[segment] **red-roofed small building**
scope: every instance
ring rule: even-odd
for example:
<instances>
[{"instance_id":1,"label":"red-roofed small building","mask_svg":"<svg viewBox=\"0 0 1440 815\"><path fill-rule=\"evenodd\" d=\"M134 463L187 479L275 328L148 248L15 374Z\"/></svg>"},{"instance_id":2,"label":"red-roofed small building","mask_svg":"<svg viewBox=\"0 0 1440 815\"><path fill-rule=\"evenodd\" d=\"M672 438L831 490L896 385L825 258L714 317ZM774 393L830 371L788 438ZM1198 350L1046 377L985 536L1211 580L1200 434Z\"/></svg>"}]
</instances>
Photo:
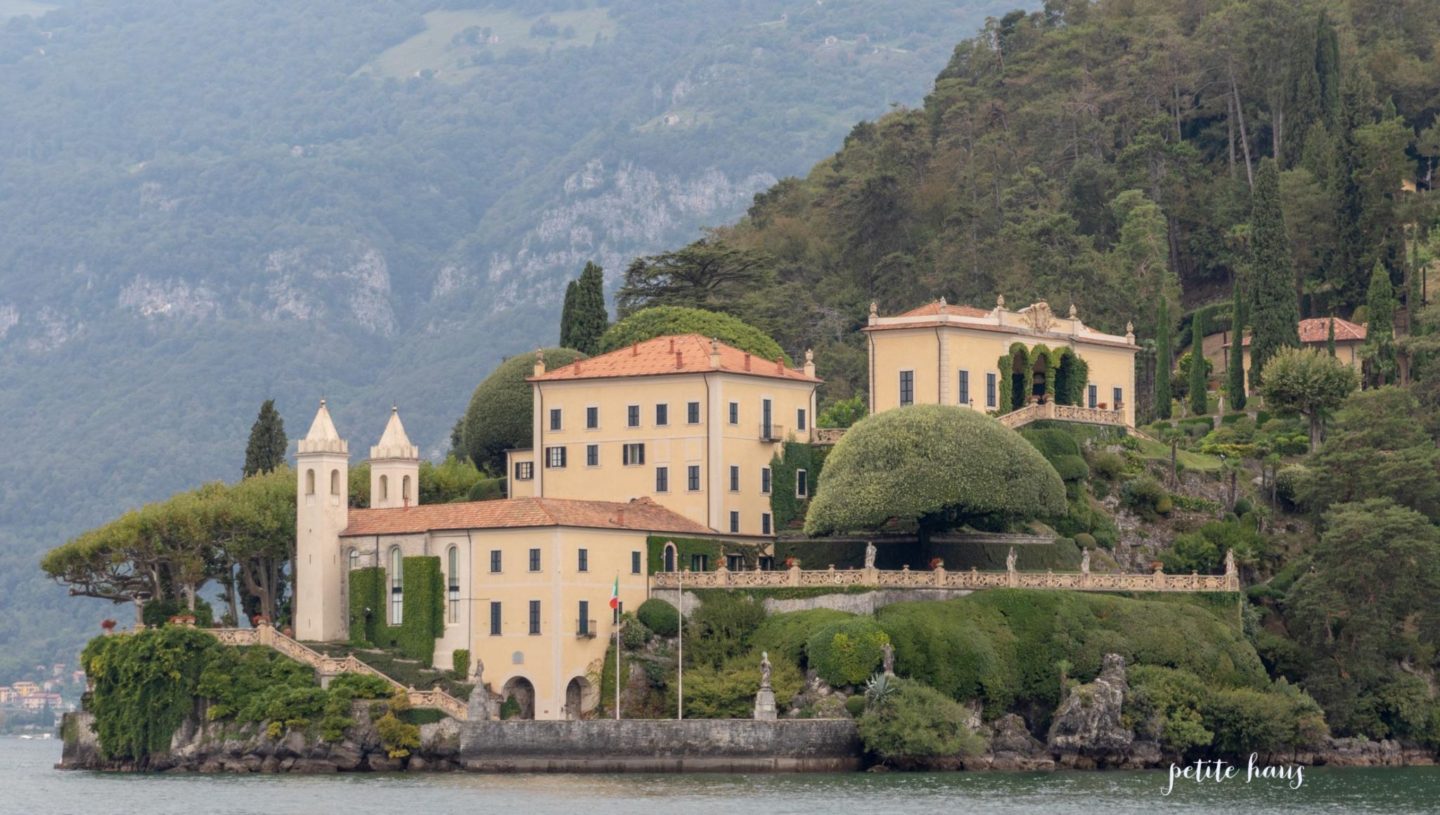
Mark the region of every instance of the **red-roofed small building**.
<instances>
[{"instance_id":1,"label":"red-roofed small building","mask_svg":"<svg viewBox=\"0 0 1440 815\"><path fill-rule=\"evenodd\" d=\"M1360 369L1362 363L1361 350L1367 335L1367 326L1334 317L1302 319L1297 325L1301 346L1322 349L1327 349L1331 322L1334 326L1336 358L1353 368ZM1228 371L1231 335L1227 332L1218 336L1218 342L1214 341L1218 335L1207 337L1204 353L1211 362L1213 371L1223 380ZM1249 390L1251 357L1250 352L1251 337L1247 331L1243 341L1243 361L1247 394Z\"/></svg>"}]
</instances>

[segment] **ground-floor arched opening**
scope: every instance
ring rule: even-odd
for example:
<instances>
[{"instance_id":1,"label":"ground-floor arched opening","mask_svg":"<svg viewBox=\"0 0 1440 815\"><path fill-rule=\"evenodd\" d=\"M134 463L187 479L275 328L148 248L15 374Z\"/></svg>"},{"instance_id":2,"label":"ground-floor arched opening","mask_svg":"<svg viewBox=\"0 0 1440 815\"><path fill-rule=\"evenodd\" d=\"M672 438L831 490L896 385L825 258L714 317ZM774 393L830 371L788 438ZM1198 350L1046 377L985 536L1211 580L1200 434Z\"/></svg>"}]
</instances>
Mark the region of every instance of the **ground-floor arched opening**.
<instances>
[{"instance_id":1,"label":"ground-floor arched opening","mask_svg":"<svg viewBox=\"0 0 1440 815\"><path fill-rule=\"evenodd\" d=\"M525 677L517 676L510 679L503 685L501 693L501 714L503 718L514 719L535 719L535 692L533 684Z\"/></svg>"},{"instance_id":2,"label":"ground-floor arched opening","mask_svg":"<svg viewBox=\"0 0 1440 815\"><path fill-rule=\"evenodd\" d=\"M599 688L587 678L577 676L568 683L565 696L564 718L572 720L588 718L595 709L599 700Z\"/></svg>"}]
</instances>

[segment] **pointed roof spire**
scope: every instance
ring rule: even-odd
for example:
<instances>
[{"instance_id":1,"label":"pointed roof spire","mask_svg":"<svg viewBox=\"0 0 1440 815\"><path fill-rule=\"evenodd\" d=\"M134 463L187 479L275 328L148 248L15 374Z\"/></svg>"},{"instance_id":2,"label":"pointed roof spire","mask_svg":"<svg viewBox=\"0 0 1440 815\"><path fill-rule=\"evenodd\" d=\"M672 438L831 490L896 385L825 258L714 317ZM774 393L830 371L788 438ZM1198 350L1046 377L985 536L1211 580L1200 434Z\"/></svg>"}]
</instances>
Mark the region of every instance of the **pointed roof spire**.
<instances>
[{"instance_id":1,"label":"pointed roof spire","mask_svg":"<svg viewBox=\"0 0 1440 815\"><path fill-rule=\"evenodd\" d=\"M348 453L348 445L339 435L328 410L326 400L321 398L319 407L305 438L298 442L298 453L312 453L325 452Z\"/></svg>"},{"instance_id":2,"label":"pointed roof spire","mask_svg":"<svg viewBox=\"0 0 1440 815\"><path fill-rule=\"evenodd\" d=\"M398 407L392 405L392 411L378 444L372 447L370 454L370 459L419 459L418 449L408 437L398 414Z\"/></svg>"}]
</instances>

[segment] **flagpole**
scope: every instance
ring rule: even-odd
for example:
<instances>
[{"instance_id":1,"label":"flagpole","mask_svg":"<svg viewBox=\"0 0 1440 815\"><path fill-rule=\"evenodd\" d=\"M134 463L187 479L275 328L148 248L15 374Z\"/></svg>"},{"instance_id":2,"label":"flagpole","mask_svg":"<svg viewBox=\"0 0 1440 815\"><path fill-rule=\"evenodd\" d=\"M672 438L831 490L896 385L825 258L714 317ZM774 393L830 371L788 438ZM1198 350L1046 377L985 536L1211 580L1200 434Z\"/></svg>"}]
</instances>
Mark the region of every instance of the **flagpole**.
<instances>
[{"instance_id":1,"label":"flagpole","mask_svg":"<svg viewBox=\"0 0 1440 815\"><path fill-rule=\"evenodd\" d=\"M677 719L683 720L683 628L684 624L683 611L683 572L677 570L677 603L679 623L677 634L678 643L677 678Z\"/></svg>"},{"instance_id":2,"label":"flagpole","mask_svg":"<svg viewBox=\"0 0 1440 815\"><path fill-rule=\"evenodd\" d=\"M620 702L621 698L621 649L620 626L620 615L618 601L618 571L615 580L615 590L612 602L612 612L614 619L616 656L615 717L617 721L621 718Z\"/></svg>"}]
</instances>

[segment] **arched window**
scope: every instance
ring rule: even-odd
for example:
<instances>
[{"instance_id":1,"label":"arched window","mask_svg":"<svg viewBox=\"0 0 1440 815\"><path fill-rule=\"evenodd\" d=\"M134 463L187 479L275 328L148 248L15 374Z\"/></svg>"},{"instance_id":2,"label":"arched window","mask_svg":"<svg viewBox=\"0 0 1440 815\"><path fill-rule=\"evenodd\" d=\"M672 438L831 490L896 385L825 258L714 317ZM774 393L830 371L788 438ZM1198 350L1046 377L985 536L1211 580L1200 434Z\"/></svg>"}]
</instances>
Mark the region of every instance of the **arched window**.
<instances>
[{"instance_id":1,"label":"arched window","mask_svg":"<svg viewBox=\"0 0 1440 815\"><path fill-rule=\"evenodd\" d=\"M381 475L379 478L379 493L378 500L383 501L388 500L388 475Z\"/></svg>"},{"instance_id":2,"label":"arched window","mask_svg":"<svg viewBox=\"0 0 1440 815\"><path fill-rule=\"evenodd\" d=\"M315 494L316 481L315 476L315 471L312 469L307 469L306 474L306 484L305 495L311 495Z\"/></svg>"},{"instance_id":3,"label":"arched window","mask_svg":"<svg viewBox=\"0 0 1440 815\"><path fill-rule=\"evenodd\" d=\"M677 548L673 542L666 542L664 549L664 571L673 573L676 569Z\"/></svg>"},{"instance_id":4,"label":"arched window","mask_svg":"<svg viewBox=\"0 0 1440 815\"><path fill-rule=\"evenodd\" d=\"M330 480L330 491L332 496L338 496L341 494L340 485L340 474L338 468L331 471Z\"/></svg>"},{"instance_id":5,"label":"arched window","mask_svg":"<svg viewBox=\"0 0 1440 815\"><path fill-rule=\"evenodd\" d=\"M359 568L359 552L354 548L350 548L348 552L348 565L350 570L354 570Z\"/></svg>"},{"instance_id":6,"label":"arched window","mask_svg":"<svg viewBox=\"0 0 1440 815\"><path fill-rule=\"evenodd\" d=\"M448 551L447 563L448 567L447 574L448 596L448 622L456 624L459 620L460 592L458 554L458 547L452 545Z\"/></svg>"},{"instance_id":7,"label":"arched window","mask_svg":"<svg viewBox=\"0 0 1440 815\"><path fill-rule=\"evenodd\" d=\"M409 475L404 475L402 481L402 500L405 506L409 506L412 502L411 489L411 479Z\"/></svg>"},{"instance_id":8,"label":"arched window","mask_svg":"<svg viewBox=\"0 0 1440 815\"><path fill-rule=\"evenodd\" d=\"M402 624L403 614L403 580L402 557L400 548L397 546L390 549L390 604L391 608L390 621L391 626L398 626Z\"/></svg>"}]
</instances>

